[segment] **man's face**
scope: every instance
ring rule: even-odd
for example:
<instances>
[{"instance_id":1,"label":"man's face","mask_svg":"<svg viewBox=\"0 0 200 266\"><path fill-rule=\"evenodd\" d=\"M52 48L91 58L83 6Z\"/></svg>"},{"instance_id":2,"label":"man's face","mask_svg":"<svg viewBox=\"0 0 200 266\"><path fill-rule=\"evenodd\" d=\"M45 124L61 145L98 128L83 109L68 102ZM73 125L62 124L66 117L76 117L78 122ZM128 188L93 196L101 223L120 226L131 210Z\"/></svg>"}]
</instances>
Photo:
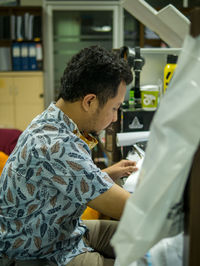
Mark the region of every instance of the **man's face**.
<instances>
[{"instance_id":1,"label":"man's face","mask_svg":"<svg viewBox=\"0 0 200 266\"><path fill-rule=\"evenodd\" d=\"M101 130L102 130L108 127L112 122L116 122L118 118L118 110L122 103L123 103L126 92L126 86L125 82L121 82L118 88L118 91L116 96L115 97L108 100L103 107L100 107L98 103L97 106L95 113L91 116L90 123L88 132L95 134L99 134Z\"/></svg>"}]
</instances>

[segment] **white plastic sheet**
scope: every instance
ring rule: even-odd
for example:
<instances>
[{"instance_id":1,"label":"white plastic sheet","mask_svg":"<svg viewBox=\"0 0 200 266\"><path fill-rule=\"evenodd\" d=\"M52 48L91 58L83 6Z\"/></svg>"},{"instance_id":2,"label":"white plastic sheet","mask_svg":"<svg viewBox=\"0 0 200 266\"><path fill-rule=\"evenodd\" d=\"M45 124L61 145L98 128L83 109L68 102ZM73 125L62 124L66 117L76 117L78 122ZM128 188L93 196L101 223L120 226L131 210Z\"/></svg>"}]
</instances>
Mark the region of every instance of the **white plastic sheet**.
<instances>
[{"instance_id":1,"label":"white plastic sheet","mask_svg":"<svg viewBox=\"0 0 200 266\"><path fill-rule=\"evenodd\" d=\"M183 264L182 257L183 259L183 233L182 233L172 237L163 239L150 249L143 257L138 260L133 262L134 263L129 264L129 266L182 266ZM114 266L121 266L118 260L116 260Z\"/></svg>"},{"instance_id":2,"label":"white plastic sheet","mask_svg":"<svg viewBox=\"0 0 200 266\"><path fill-rule=\"evenodd\" d=\"M115 249L120 265L127 266L145 255L148 250L164 237L171 237L181 232L183 228L182 196L192 162L194 154L199 144L200 136L200 37L195 39L188 35L184 42L183 48L179 58L175 74L171 81L167 91L153 120L150 130L150 136L145 155L145 157L139 177L139 185L127 203L117 231L114 236L111 242Z\"/></svg>"}]
</instances>

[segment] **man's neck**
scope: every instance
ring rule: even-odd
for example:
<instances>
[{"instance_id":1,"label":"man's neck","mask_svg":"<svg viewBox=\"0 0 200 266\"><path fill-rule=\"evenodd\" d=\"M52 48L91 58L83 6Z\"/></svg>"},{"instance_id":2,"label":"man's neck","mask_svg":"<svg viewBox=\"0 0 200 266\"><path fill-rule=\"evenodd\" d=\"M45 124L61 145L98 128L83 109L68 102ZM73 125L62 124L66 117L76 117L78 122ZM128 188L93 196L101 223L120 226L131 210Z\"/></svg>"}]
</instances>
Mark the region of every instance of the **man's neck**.
<instances>
[{"instance_id":1,"label":"man's neck","mask_svg":"<svg viewBox=\"0 0 200 266\"><path fill-rule=\"evenodd\" d=\"M61 98L56 102L56 106L60 109L76 124L80 131L82 130L82 123L84 126L83 115L81 109L81 105L80 101L73 102L69 102L65 101Z\"/></svg>"}]
</instances>

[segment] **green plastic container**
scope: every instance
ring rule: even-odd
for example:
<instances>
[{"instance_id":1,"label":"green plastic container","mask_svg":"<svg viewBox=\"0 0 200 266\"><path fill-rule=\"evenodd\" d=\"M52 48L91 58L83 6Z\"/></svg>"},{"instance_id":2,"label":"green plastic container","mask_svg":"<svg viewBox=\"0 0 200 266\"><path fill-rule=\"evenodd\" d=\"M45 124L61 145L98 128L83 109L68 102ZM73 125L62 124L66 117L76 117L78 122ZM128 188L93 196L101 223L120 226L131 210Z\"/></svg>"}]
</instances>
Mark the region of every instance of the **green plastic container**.
<instances>
[{"instance_id":1,"label":"green plastic container","mask_svg":"<svg viewBox=\"0 0 200 266\"><path fill-rule=\"evenodd\" d=\"M157 85L146 85L141 87L141 95L142 109L152 111L152 110L156 110L158 106L159 88Z\"/></svg>"}]
</instances>

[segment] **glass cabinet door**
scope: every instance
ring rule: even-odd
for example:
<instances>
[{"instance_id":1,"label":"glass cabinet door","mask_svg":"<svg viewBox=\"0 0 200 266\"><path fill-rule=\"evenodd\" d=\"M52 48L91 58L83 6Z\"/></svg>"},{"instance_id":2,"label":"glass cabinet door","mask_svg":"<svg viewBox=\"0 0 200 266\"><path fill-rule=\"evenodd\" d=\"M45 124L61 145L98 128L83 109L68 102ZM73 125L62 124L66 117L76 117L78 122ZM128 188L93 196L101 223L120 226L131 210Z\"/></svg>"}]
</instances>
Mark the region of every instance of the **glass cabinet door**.
<instances>
[{"instance_id":1,"label":"glass cabinet door","mask_svg":"<svg viewBox=\"0 0 200 266\"><path fill-rule=\"evenodd\" d=\"M53 45L54 77L55 99L58 95L58 91L60 84L60 79L62 75L67 63L71 58L75 54L83 48L93 45L100 45L110 50L112 49L113 45L113 12L111 11L66 11L54 10L52 18L53 20Z\"/></svg>"},{"instance_id":2,"label":"glass cabinet door","mask_svg":"<svg viewBox=\"0 0 200 266\"><path fill-rule=\"evenodd\" d=\"M67 63L71 58L75 54L83 48L93 45L100 45L109 50L113 49L117 49L123 46L123 16L122 7L119 1L115 0L109 1L54 1L46 0L44 3L44 28L46 29L44 32L45 54L45 106L47 107L51 101L56 100L57 98L60 85L60 80Z\"/></svg>"},{"instance_id":3,"label":"glass cabinet door","mask_svg":"<svg viewBox=\"0 0 200 266\"><path fill-rule=\"evenodd\" d=\"M124 11L124 45L133 48L131 47L139 46L140 37L139 34L139 24L138 20L135 19L130 13L125 10Z\"/></svg>"}]
</instances>

